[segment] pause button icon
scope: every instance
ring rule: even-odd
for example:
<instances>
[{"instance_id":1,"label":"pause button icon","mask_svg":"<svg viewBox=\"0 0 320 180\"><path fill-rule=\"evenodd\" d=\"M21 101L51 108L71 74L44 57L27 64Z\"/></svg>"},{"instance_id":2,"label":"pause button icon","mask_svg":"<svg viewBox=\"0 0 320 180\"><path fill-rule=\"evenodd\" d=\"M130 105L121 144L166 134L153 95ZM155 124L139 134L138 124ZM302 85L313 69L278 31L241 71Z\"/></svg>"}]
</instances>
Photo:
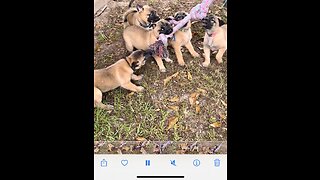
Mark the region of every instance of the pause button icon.
<instances>
[{"instance_id":1,"label":"pause button icon","mask_svg":"<svg viewBox=\"0 0 320 180\"><path fill-rule=\"evenodd\" d=\"M146 166L150 166L150 160L146 160Z\"/></svg>"}]
</instances>

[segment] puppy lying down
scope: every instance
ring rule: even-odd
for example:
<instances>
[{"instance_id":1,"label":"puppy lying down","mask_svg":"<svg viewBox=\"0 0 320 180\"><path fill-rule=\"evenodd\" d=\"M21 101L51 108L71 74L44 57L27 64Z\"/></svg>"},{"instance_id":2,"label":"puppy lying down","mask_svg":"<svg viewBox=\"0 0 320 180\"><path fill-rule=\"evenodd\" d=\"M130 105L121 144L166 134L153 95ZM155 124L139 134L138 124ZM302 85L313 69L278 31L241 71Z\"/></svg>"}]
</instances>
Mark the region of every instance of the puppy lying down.
<instances>
[{"instance_id":1,"label":"puppy lying down","mask_svg":"<svg viewBox=\"0 0 320 180\"><path fill-rule=\"evenodd\" d=\"M150 56L151 56L151 52L141 50L137 50L132 52L129 56L124 59L120 59L115 63L106 68L94 70L94 107L97 107L108 110L114 109L112 105L106 105L102 103L102 93L112 90L118 87L124 88L134 92L141 92L145 89L141 86L138 86L132 83L131 80L142 80L143 75L136 76L133 71L139 69L145 64L145 60Z\"/></svg>"}]
</instances>

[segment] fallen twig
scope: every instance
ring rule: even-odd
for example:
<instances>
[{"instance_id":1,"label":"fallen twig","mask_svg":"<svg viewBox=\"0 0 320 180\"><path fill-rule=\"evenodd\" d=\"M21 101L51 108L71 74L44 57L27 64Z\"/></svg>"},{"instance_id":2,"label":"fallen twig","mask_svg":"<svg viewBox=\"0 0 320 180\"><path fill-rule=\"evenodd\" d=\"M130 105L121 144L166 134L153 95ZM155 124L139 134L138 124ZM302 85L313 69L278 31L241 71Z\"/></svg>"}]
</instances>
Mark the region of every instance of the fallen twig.
<instances>
[{"instance_id":1,"label":"fallen twig","mask_svg":"<svg viewBox=\"0 0 320 180\"><path fill-rule=\"evenodd\" d=\"M95 18L101 15L107 7L107 5L105 5L101 8L95 13L94 18Z\"/></svg>"},{"instance_id":2,"label":"fallen twig","mask_svg":"<svg viewBox=\"0 0 320 180\"><path fill-rule=\"evenodd\" d=\"M213 149L213 153L216 153L220 148L222 144L221 142L217 147Z\"/></svg>"},{"instance_id":3,"label":"fallen twig","mask_svg":"<svg viewBox=\"0 0 320 180\"><path fill-rule=\"evenodd\" d=\"M160 150L163 151L166 147L172 143L171 141L167 141L166 143L162 144Z\"/></svg>"}]
</instances>

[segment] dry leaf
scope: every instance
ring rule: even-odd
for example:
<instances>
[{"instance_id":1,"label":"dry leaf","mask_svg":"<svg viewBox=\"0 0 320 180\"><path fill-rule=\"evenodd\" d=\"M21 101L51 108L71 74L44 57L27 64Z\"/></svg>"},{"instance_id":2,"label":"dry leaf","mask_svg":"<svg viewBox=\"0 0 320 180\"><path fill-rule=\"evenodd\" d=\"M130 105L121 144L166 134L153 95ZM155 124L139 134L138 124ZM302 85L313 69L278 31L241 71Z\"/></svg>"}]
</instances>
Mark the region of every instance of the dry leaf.
<instances>
[{"instance_id":1,"label":"dry leaf","mask_svg":"<svg viewBox=\"0 0 320 180\"><path fill-rule=\"evenodd\" d=\"M108 144L108 151L110 151L111 152L113 147L115 146L111 144Z\"/></svg>"},{"instance_id":2,"label":"dry leaf","mask_svg":"<svg viewBox=\"0 0 320 180\"><path fill-rule=\"evenodd\" d=\"M168 106L168 108L174 110L174 111L178 111L179 110L179 106Z\"/></svg>"},{"instance_id":3,"label":"dry leaf","mask_svg":"<svg viewBox=\"0 0 320 180\"><path fill-rule=\"evenodd\" d=\"M191 151L195 151L198 152L199 151L199 147L198 146L194 146L191 150Z\"/></svg>"},{"instance_id":4,"label":"dry leaf","mask_svg":"<svg viewBox=\"0 0 320 180\"><path fill-rule=\"evenodd\" d=\"M94 153L95 153L99 152L99 148L98 147L94 149Z\"/></svg>"},{"instance_id":5,"label":"dry leaf","mask_svg":"<svg viewBox=\"0 0 320 180\"><path fill-rule=\"evenodd\" d=\"M142 137L137 137L136 140L139 141L146 141L146 139Z\"/></svg>"},{"instance_id":6,"label":"dry leaf","mask_svg":"<svg viewBox=\"0 0 320 180\"><path fill-rule=\"evenodd\" d=\"M141 146L140 152L143 154L147 154L147 151L142 147Z\"/></svg>"},{"instance_id":7,"label":"dry leaf","mask_svg":"<svg viewBox=\"0 0 320 180\"><path fill-rule=\"evenodd\" d=\"M178 121L178 117L172 116L174 117L169 118L168 121L168 126L166 130L168 130L172 128L177 122Z\"/></svg>"},{"instance_id":8,"label":"dry leaf","mask_svg":"<svg viewBox=\"0 0 320 180\"><path fill-rule=\"evenodd\" d=\"M143 144L143 146L148 146L150 143L150 141L145 141L141 144Z\"/></svg>"},{"instance_id":9,"label":"dry leaf","mask_svg":"<svg viewBox=\"0 0 320 180\"><path fill-rule=\"evenodd\" d=\"M134 145L130 145L130 151L132 152L134 148Z\"/></svg>"},{"instance_id":10,"label":"dry leaf","mask_svg":"<svg viewBox=\"0 0 320 180\"><path fill-rule=\"evenodd\" d=\"M163 149L163 150L169 146L169 145L173 143L170 141L165 142L167 143L162 144L161 149Z\"/></svg>"},{"instance_id":11,"label":"dry leaf","mask_svg":"<svg viewBox=\"0 0 320 180\"><path fill-rule=\"evenodd\" d=\"M179 101L179 97L178 96L174 96L174 97L168 100L171 102L178 102Z\"/></svg>"},{"instance_id":12,"label":"dry leaf","mask_svg":"<svg viewBox=\"0 0 320 180\"><path fill-rule=\"evenodd\" d=\"M183 150L178 150L177 149L176 154L185 154L185 151Z\"/></svg>"},{"instance_id":13,"label":"dry leaf","mask_svg":"<svg viewBox=\"0 0 320 180\"><path fill-rule=\"evenodd\" d=\"M225 107L227 107L227 104L222 100L220 100Z\"/></svg>"},{"instance_id":14,"label":"dry leaf","mask_svg":"<svg viewBox=\"0 0 320 180\"><path fill-rule=\"evenodd\" d=\"M197 92L201 93L203 95L207 94L207 91L203 89L199 88L197 88Z\"/></svg>"},{"instance_id":15,"label":"dry leaf","mask_svg":"<svg viewBox=\"0 0 320 180\"><path fill-rule=\"evenodd\" d=\"M126 146L125 146L121 149L123 150L127 151L126 152L130 150L130 147Z\"/></svg>"},{"instance_id":16,"label":"dry leaf","mask_svg":"<svg viewBox=\"0 0 320 180\"><path fill-rule=\"evenodd\" d=\"M191 105L191 106L195 105L196 102L198 97L200 94L201 93L196 92L194 93L192 93L189 98L189 102Z\"/></svg>"},{"instance_id":17,"label":"dry leaf","mask_svg":"<svg viewBox=\"0 0 320 180\"><path fill-rule=\"evenodd\" d=\"M211 152L210 147L202 147L202 150L203 154L211 154Z\"/></svg>"},{"instance_id":18,"label":"dry leaf","mask_svg":"<svg viewBox=\"0 0 320 180\"><path fill-rule=\"evenodd\" d=\"M176 76L180 73L178 72L176 72L176 73L171 76L174 77L178 77Z\"/></svg>"},{"instance_id":19,"label":"dry leaf","mask_svg":"<svg viewBox=\"0 0 320 180\"><path fill-rule=\"evenodd\" d=\"M187 79L191 81L192 80L192 76L190 72L186 73L189 75L187 77L189 78Z\"/></svg>"},{"instance_id":20,"label":"dry leaf","mask_svg":"<svg viewBox=\"0 0 320 180\"><path fill-rule=\"evenodd\" d=\"M218 112L218 114L222 120L226 119L226 116L220 112Z\"/></svg>"},{"instance_id":21,"label":"dry leaf","mask_svg":"<svg viewBox=\"0 0 320 180\"><path fill-rule=\"evenodd\" d=\"M134 95L135 92L132 92L128 94L125 96L129 98Z\"/></svg>"},{"instance_id":22,"label":"dry leaf","mask_svg":"<svg viewBox=\"0 0 320 180\"><path fill-rule=\"evenodd\" d=\"M199 114L200 110L200 105L198 104L196 104L196 114Z\"/></svg>"},{"instance_id":23,"label":"dry leaf","mask_svg":"<svg viewBox=\"0 0 320 180\"><path fill-rule=\"evenodd\" d=\"M159 153L160 152L160 148L159 145L155 144L153 149L153 153Z\"/></svg>"},{"instance_id":24,"label":"dry leaf","mask_svg":"<svg viewBox=\"0 0 320 180\"><path fill-rule=\"evenodd\" d=\"M180 148L185 151L188 150L188 146L187 143L183 143L179 145Z\"/></svg>"},{"instance_id":25,"label":"dry leaf","mask_svg":"<svg viewBox=\"0 0 320 180\"><path fill-rule=\"evenodd\" d=\"M215 128L221 127L221 122L217 122L219 121L215 122L209 125Z\"/></svg>"},{"instance_id":26,"label":"dry leaf","mask_svg":"<svg viewBox=\"0 0 320 180\"><path fill-rule=\"evenodd\" d=\"M96 145L99 147L100 147L104 146L105 142L103 142L99 141Z\"/></svg>"},{"instance_id":27,"label":"dry leaf","mask_svg":"<svg viewBox=\"0 0 320 180\"><path fill-rule=\"evenodd\" d=\"M122 154L122 152L119 148L117 151L118 154Z\"/></svg>"},{"instance_id":28,"label":"dry leaf","mask_svg":"<svg viewBox=\"0 0 320 180\"><path fill-rule=\"evenodd\" d=\"M166 86L166 85L172 78L176 77L179 73L180 72L176 72L176 73L170 76L168 76L168 77L164 79L164 86Z\"/></svg>"}]
</instances>

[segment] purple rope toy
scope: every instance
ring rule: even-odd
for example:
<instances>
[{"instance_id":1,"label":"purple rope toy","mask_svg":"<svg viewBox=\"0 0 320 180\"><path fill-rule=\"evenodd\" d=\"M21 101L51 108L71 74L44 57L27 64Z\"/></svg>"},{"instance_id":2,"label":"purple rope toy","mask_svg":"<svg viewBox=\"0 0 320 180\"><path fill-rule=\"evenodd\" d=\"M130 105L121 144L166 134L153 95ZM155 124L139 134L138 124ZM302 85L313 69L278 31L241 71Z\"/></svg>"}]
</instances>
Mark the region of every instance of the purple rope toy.
<instances>
[{"instance_id":1,"label":"purple rope toy","mask_svg":"<svg viewBox=\"0 0 320 180\"><path fill-rule=\"evenodd\" d=\"M197 4L196 6L192 8L190 12L184 19L180 21L176 21L172 20L169 22L176 25L173 29L173 32L169 35L160 34L159 36L159 40L150 46L150 50L151 48L155 54L162 58L167 58L169 54L167 48L166 49L167 43L167 39L172 37L174 33L180 29L182 27L190 20L199 20L204 18L207 14L210 6L214 0L204 0L200 3L202 4Z\"/></svg>"}]
</instances>

